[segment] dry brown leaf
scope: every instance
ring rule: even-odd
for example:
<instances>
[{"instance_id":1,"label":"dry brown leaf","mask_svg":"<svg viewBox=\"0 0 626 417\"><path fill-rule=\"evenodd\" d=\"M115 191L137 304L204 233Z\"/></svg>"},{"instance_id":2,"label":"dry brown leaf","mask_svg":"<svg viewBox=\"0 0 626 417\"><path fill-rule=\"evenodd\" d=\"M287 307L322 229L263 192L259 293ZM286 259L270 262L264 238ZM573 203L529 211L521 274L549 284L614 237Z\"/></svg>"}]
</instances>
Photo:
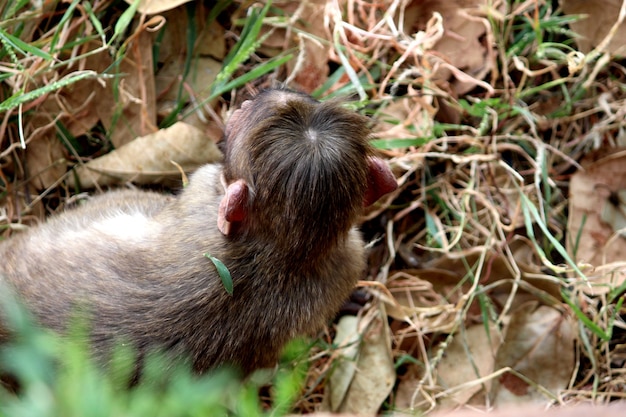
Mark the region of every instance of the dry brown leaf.
<instances>
[{"instance_id":1,"label":"dry brown leaf","mask_svg":"<svg viewBox=\"0 0 626 417\"><path fill-rule=\"evenodd\" d=\"M452 272L442 269L432 270L407 270L399 271L389 278L387 285L389 292L394 298L388 299L384 293L380 295L381 299L385 304L389 316L408 324L417 323L424 333L449 331L454 327L457 316L457 309L455 305L448 302L444 296L446 292L440 287L435 288L435 283L450 282L452 287L458 283L459 277Z\"/></svg>"},{"instance_id":2,"label":"dry brown leaf","mask_svg":"<svg viewBox=\"0 0 626 417\"><path fill-rule=\"evenodd\" d=\"M492 70L493 58L493 51L490 45L486 45L480 41L485 37L490 26L486 19L470 15L465 10L459 9L452 18L444 23L446 30L443 38L434 46L435 50L444 56L452 66L471 76L471 77L459 77L456 72L452 72L449 68L441 67L439 71L438 76L448 79L453 76L452 89L457 97L466 93L477 86L476 80L481 80Z\"/></svg>"},{"instance_id":3,"label":"dry brown leaf","mask_svg":"<svg viewBox=\"0 0 626 417\"><path fill-rule=\"evenodd\" d=\"M358 331L358 324L359 320L356 316L348 315L341 318L337 324L336 329L336 335L332 343L340 348L340 355L335 359L334 368L329 378L326 388L326 393L329 399L330 411L337 411L343 402L357 369L357 360L359 349L360 335Z\"/></svg>"},{"instance_id":4,"label":"dry brown leaf","mask_svg":"<svg viewBox=\"0 0 626 417\"><path fill-rule=\"evenodd\" d=\"M570 23L571 30L582 36L574 38L580 50L585 53L589 52L600 44L609 33L612 27L617 21L622 4L622 0L607 0L602 2L602 7L598 7L598 3L584 0L559 0L564 13L570 15L584 15L583 19ZM623 56L626 52L625 40L626 38L626 25L622 23L619 27L615 35L608 44L606 50L615 55Z\"/></svg>"},{"instance_id":5,"label":"dry brown leaf","mask_svg":"<svg viewBox=\"0 0 626 417\"><path fill-rule=\"evenodd\" d=\"M436 111L432 104L432 96L421 96L407 97L396 100L385 107L378 116L379 121L376 125L375 132L375 137L400 139L405 138L428 137L431 133L433 128Z\"/></svg>"},{"instance_id":6,"label":"dry brown leaf","mask_svg":"<svg viewBox=\"0 0 626 417\"><path fill-rule=\"evenodd\" d=\"M496 370L509 367L515 370L550 392L555 397L568 386L574 369L574 344L577 328L575 320L570 316L548 306L538 306L538 302L529 302L514 313L506 327L504 341L497 354L495 366ZM547 397L543 392L512 373L508 372L494 381L490 396L494 405L499 406L514 404L549 404L552 399Z\"/></svg>"},{"instance_id":7,"label":"dry brown leaf","mask_svg":"<svg viewBox=\"0 0 626 417\"><path fill-rule=\"evenodd\" d=\"M36 141L31 142L27 147L26 158L26 169L28 169L28 178L32 186L37 190L43 190L56 184L63 176L67 170L65 162L65 150L62 144L58 139L55 131L50 130L38 137Z\"/></svg>"},{"instance_id":8,"label":"dry brown leaf","mask_svg":"<svg viewBox=\"0 0 626 417\"><path fill-rule=\"evenodd\" d=\"M155 14L170 10L175 8L192 0L140 0L138 10L140 13L149 14ZM124 0L129 4L133 4L135 0Z\"/></svg>"},{"instance_id":9,"label":"dry brown leaf","mask_svg":"<svg viewBox=\"0 0 626 417\"><path fill-rule=\"evenodd\" d=\"M396 376L390 343L390 333L383 304L379 303L377 308L370 310L370 315L362 321L367 324L365 328L358 331L363 334L363 340L359 348L356 365L356 369L344 398L336 411L346 413L353 413L366 416L376 414L385 400L389 395L395 383Z\"/></svg>"},{"instance_id":10,"label":"dry brown leaf","mask_svg":"<svg viewBox=\"0 0 626 417\"><path fill-rule=\"evenodd\" d=\"M476 380L482 377L488 377L493 370L497 348L501 341L501 335L496 325L490 325L490 336L489 338L482 323L469 327L464 337L460 332L453 338L451 344L445 348L444 354L436 369L436 377L425 377L422 366L411 366L408 371L400 380L394 396L394 408L399 411L405 411L412 416L417 411L429 411L434 408L448 408L470 403L476 405L485 404L485 397L492 383L489 379L484 384ZM464 388L461 384L467 384Z\"/></svg>"},{"instance_id":11,"label":"dry brown leaf","mask_svg":"<svg viewBox=\"0 0 626 417\"><path fill-rule=\"evenodd\" d=\"M59 141L56 123L61 124L65 130L75 137L83 135L90 131L98 122L97 109L103 104L101 100L105 92L101 84L95 79L81 80L45 97L45 101L38 106L32 116L26 119L25 131L29 135L25 154L27 175L35 189L40 190L46 189L57 183L67 171L67 167L63 160L67 153L66 147L62 141L63 137ZM97 60L101 60L102 71L110 61L110 55L106 53L94 54L86 64L86 69L93 69L91 65ZM92 43L85 48L92 50L97 46Z\"/></svg>"},{"instance_id":12,"label":"dry brown leaf","mask_svg":"<svg viewBox=\"0 0 626 417\"><path fill-rule=\"evenodd\" d=\"M400 412L406 412L406 414L412 415L416 414L417 407L414 406L417 404L426 404L430 403L430 398L426 400L421 389L421 380L423 377L422 367L414 366L410 366L405 374L399 378L399 382L394 394L394 409ZM419 409L422 411L427 411L425 410Z\"/></svg>"},{"instance_id":13,"label":"dry brown leaf","mask_svg":"<svg viewBox=\"0 0 626 417\"><path fill-rule=\"evenodd\" d=\"M297 22L295 27L313 36L309 36L302 33L298 34L298 39L304 47L300 48L300 55L297 60L293 60L288 63L288 70L298 88L307 93L311 93L324 84L327 80L329 69L328 64L331 41L330 36L324 26L324 7L327 0L310 0L304 7L302 14L306 18ZM319 37L322 41L314 40Z\"/></svg>"},{"instance_id":14,"label":"dry brown leaf","mask_svg":"<svg viewBox=\"0 0 626 417\"><path fill-rule=\"evenodd\" d=\"M443 389L452 389L456 387L486 376L493 372L497 349L501 342L501 336L497 326L490 325L488 335L483 323L469 327L465 333L457 333L447 348L444 355L437 368L437 380ZM485 404L484 400L474 398L478 394L485 396L489 391L492 381L488 381L484 384L478 383L459 390L453 390L450 395L443 396L440 405L444 407L453 407L467 404L472 398L479 404Z\"/></svg>"},{"instance_id":15,"label":"dry brown leaf","mask_svg":"<svg viewBox=\"0 0 626 417\"><path fill-rule=\"evenodd\" d=\"M193 93L198 102L203 102L210 94L210 89L217 75L221 69L222 64L211 57L197 57L193 62L194 70L186 80L187 87L183 92L183 99L188 98L190 90ZM160 97L160 100L164 100L166 105L174 106L177 102L180 83L180 76L184 70L185 63L183 59L176 59L164 63L163 67L159 70L156 76L156 87Z\"/></svg>"},{"instance_id":16,"label":"dry brown leaf","mask_svg":"<svg viewBox=\"0 0 626 417\"><path fill-rule=\"evenodd\" d=\"M483 411L473 410L459 410L443 413L436 413L431 417L527 417L531 416L552 417L623 417L626 413L626 402L615 402L609 405L577 404L558 407L554 407L547 410L543 407L535 406L517 406L491 411L488 414Z\"/></svg>"},{"instance_id":17,"label":"dry brown leaf","mask_svg":"<svg viewBox=\"0 0 626 417\"><path fill-rule=\"evenodd\" d=\"M205 7L197 6L195 14L192 18L197 28L198 34L190 64L189 72L183 81L182 77L188 64L186 60L186 52L188 48L187 30L190 17L183 7L168 11L164 15L167 22L160 45L158 60L158 69L155 76L156 90L158 98L158 115L163 118L169 116L172 111L176 111L178 104L188 102L190 108L196 109L200 105L204 105L210 94L211 87L222 66L221 59L225 56L226 48L224 33L224 29L218 22L212 21L207 27L206 23L208 11ZM201 111L192 111L192 115L200 116L203 120L202 128L206 127L206 118ZM182 113L189 114L189 109L185 108ZM212 106L214 102L207 104Z\"/></svg>"},{"instance_id":18,"label":"dry brown leaf","mask_svg":"<svg viewBox=\"0 0 626 417\"><path fill-rule=\"evenodd\" d=\"M87 79L78 82L66 87L58 92L55 96L50 96L46 101L42 110L48 113L51 118L59 114L62 114L61 122L67 131L75 137L83 135L90 131L98 122L97 108L102 104L101 99L104 88L101 83L94 79ZM37 123L36 116L32 123ZM104 57L105 63L108 58Z\"/></svg>"},{"instance_id":19,"label":"dry brown leaf","mask_svg":"<svg viewBox=\"0 0 626 417\"><path fill-rule=\"evenodd\" d=\"M286 16L291 18L288 28L278 27L266 27L262 29L262 33L271 32L258 50L267 56L273 57L291 48L295 48L298 52L298 58L287 62L288 84L294 84L297 89L310 94L319 87L328 79L328 59L331 42L330 36L324 25L324 17L326 0L310 0L305 2L290 0L288 1L274 1L273 5L279 9Z\"/></svg>"},{"instance_id":20,"label":"dry brown leaf","mask_svg":"<svg viewBox=\"0 0 626 417\"><path fill-rule=\"evenodd\" d=\"M492 69L494 51L489 43L481 42L488 34L490 26L487 20L472 13L487 3L483 0L457 0L453 1L441 0L413 0L406 9L404 23L405 27L412 31L422 30L435 11L443 16L444 33L442 38L433 45L433 50L437 52L437 56L441 56L448 65L441 65L437 63L437 59L433 60L436 70L436 79L450 80L452 91L458 96L467 92L477 85L476 81L482 80ZM472 77L459 77L460 73L452 71L452 67L458 69Z\"/></svg>"},{"instance_id":21,"label":"dry brown leaf","mask_svg":"<svg viewBox=\"0 0 626 417\"><path fill-rule=\"evenodd\" d=\"M138 138L120 148L76 168L75 172L79 179L81 187L89 188L98 185L109 185L129 181L137 183L155 183L161 181L165 178L178 178L180 174L179 170L173 165L172 161L178 164L186 171L190 171L205 163L221 161L222 156L214 141L198 129L180 121L169 128L160 130L152 134ZM68 180L71 186L75 185L71 176Z\"/></svg>"},{"instance_id":22,"label":"dry brown leaf","mask_svg":"<svg viewBox=\"0 0 626 417\"><path fill-rule=\"evenodd\" d=\"M220 61L225 57L227 52L226 48L225 29L215 20L210 22L209 26L203 26L198 38L196 49L198 54L201 56L210 56ZM207 21L206 17L201 22L202 25Z\"/></svg>"},{"instance_id":23,"label":"dry brown leaf","mask_svg":"<svg viewBox=\"0 0 626 417\"><path fill-rule=\"evenodd\" d=\"M120 146L134 137L155 131L156 115L154 97L154 82L152 81L151 38L143 31L130 46L128 55L120 64L120 72L125 75L118 87L118 100L114 97L112 80L82 80L48 96L32 117L28 119L25 132L37 132L36 137L27 139L26 164L29 178L36 189L40 190L48 188L59 182L68 170L64 161L69 143L64 144L58 137L52 121L56 119L74 137L82 136L92 130L99 120L111 133L111 140L115 146ZM88 56L83 63L85 69L92 69L100 73L105 71L112 63L110 55L105 51ZM85 49L94 50L99 46L92 42ZM121 106L116 110L121 110L121 116L115 119L116 106Z\"/></svg>"},{"instance_id":24,"label":"dry brown leaf","mask_svg":"<svg viewBox=\"0 0 626 417\"><path fill-rule=\"evenodd\" d=\"M519 268L520 276L517 283L520 287L518 291L530 293L534 298L546 301L552 299L560 299L560 286L559 281L548 276L542 278L541 270L536 259L533 260L534 250L530 241L518 239L513 246L514 266L509 258L496 253L489 253L484 257L483 276L479 277L482 285L499 283L490 293L491 296L508 295L516 281L516 272ZM468 272L467 268L476 266L481 259L481 251L470 251L463 254L446 254L428 264L428 268L417 271L420 278L430 282L437 293L445 294L448 301L456 303L461 293L451 293L451 289L457 286L462 279ZM471 283L468 282L461 290L466 291ZM520 303L520 300L515 300L512 306L513 308ZM437 271L446 271L445 275Z\"/></svg>"},{"instance_id":25,"label":"dry brown leaf","mask_svg":"<svg viewBox=\"0 0 626 417\"><path fill-rule=\"evenodd\" d=\"M469 251L464 254L450 255L446 254L426 265L425 269L408 269L397 271L390 276L387 285L391 298L381 293L381 298L386 304L389 316L409 324L417 322L424 333L450 331L456 327L458 309L462 307L459 303L470 289L472 283L468 281L460 285L468 271L468 266L475 267L481 260L481 253L477 251ZM497 306L513 309L529 300L538 300L550 305L560 303L560 284L558 279L542 274L531 243L526 240L517 239L512 245L515 268L507 257L491 252L484 257L483 274L480 278L481 285L493 285L488 294ZM474 316L480 316L478 305L474 303L468 312L468 321ZM516 278L517 268L520 276Z\"/></svg>"},{"instance_id":26,"label":"dry brown leaf","mask_svg":"<svg viewBox=\"0 0 626 417\"><path fill-rule=\"evenodd\" d=\"M48 97L46 101L39 107L37 112L27 121L26 132L36 132L27 143L25 155L25 163L26 177L29 181L30 185L36 190L43 190L55 184L65 173L68 170L64 163L58 163L65 158L65 150L63 145L56 137L57 133L53 123L54 116L63 113L54 97ZM64 115L60 118L63 123Z\"/></svg>"},{"instance_id":27,"label":"dry brown leaf","mask_svg":"<svg viewBox=\"0 0 626 417\"><path fill-rule=\"evenodd\" d=\"M194 5L194 20L193 24L196 26L197 36L193 51L189 52L189 41L187 37L187 31L190 24L190 17L185 8L175 8L162 14L168 24L162 29L162 38L160 44L159 53L157 59L160 64L174 60L185 60L185 56L189 53L203 57L210 56L220 61L226 54L226 50L225 29L215 20L211 21L207 27L208 17L211 11L210 7L198 4Z\"/></svg>"},{"instance_id":28,"label":"dry brown leaf","mask_svg":"<svg viewBox=\"0 0 626 417\"><path fill-rule=\"evenodd\" d=\"M568 235L573 237L567 240L567 250L571 255L577 247L575 261L591 264L597 270L589 271L588 276L592 285L592 292L607 292L610 288L610 284L619 286L623 281L626 269L622 266L616 270L617 263L624 261L624 253L626 253L626 239L609 223L604 220L602 213L610 205L616 206L616 211L623 209L618 201L616 205L615 197L619 196L619 192L626 189L626 150L618 150L612 149L610 154L590 163L585 165L585 170L577 172L572 176L570 184L568 230ZM612 264L612 267L603 267L607 264Z\"/></svg>"},{"instance_id":29,"label":"dry brown leaf","mask_svg":"<svg viewBox=\"0 0 626 417\"><path fill-rule=\"evenodd\" d=\"M110 136L111 141L116 148L121 146L136 137L143 136L156 131L156 99L153 69L152 50L153 44L151 35L143 30L129 46L128 52L120 63L119 73L124 75L116 88L112 80L108 81L105 93L98 97L97 113ZM90 61L95 66L102 66L102 63L94 62L95 59ZM117 88L116 94L112 91Z\"/></svg>"}]
</instances>

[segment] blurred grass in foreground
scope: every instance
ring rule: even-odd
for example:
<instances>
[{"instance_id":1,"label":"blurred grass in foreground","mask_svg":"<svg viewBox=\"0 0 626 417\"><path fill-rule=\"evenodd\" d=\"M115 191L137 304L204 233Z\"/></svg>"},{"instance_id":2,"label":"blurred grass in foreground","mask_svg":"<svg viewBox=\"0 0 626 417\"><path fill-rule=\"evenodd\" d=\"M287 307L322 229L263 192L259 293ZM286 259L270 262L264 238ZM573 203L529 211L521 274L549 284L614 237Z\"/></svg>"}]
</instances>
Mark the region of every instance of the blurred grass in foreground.
<instances>
[{"instance_id":1,"label":"blurred grass in foreground","mask_svg":"<svg viewBox=\"0 0 626 417\"><path fill-rule=\"evenodd\" d=\"M35 417L58 416L244 416L281 416L290 411L294 401L300 393L307 367L306 356L309 347L299 340L288 346L277 372L259 371L244 381L233 371L225 369L215 371L202 376L195 375L183 361L174 361L165 355L156 353L146 358L139 384L128 387L135 373L135 357L131 349L123 346L116 350L107 366L101 367L90 358L84 339L84 326L76 325L70 336L63 338L35 326L25 310L4 296L5 317L16 334L11 342L0 346L0 374L10 374L19 384L18 394L13 393L4 385L0 385L0 417L31 416ZM259 396L261 388L271 382L272 387L270 391L273 405L269 406Z\"/></svg>"}]
</instances>

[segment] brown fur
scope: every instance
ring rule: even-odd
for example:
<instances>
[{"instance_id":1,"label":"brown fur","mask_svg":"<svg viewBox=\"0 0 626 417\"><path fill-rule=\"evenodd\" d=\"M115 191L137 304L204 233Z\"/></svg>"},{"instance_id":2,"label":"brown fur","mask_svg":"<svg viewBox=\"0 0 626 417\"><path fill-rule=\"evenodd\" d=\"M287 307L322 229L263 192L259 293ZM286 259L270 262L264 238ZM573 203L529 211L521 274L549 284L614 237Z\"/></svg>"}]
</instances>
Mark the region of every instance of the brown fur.
<instances>
[{"instance_id":1,"label":"brown fur","mask_svg":"<svg viewBox=\"0 0 626 417\"><path fill-rule=\"evenodd\" d=\"M320 103L307 96L283 90L271 90L244 104L232 117L226 131L226 165L208 165L198 170L180 196L170 197L143 191L115 191L96 197L86 204L50 219L47 223L0 244L0 280L10 285L43 325L62 332L74 310L90 312L93 347L97 357L105 355L113 341L130 340L141 353L155 346L190 355L195 370L203 371L224 363L234 364L246 372L273 365L285 343L295 336L317 330L331 318L352 290L365 267L363 241L353 228L370 182L368 132L365 119L332 103ZM234 294L228 296L212 262L202 254L209 253L227 265L234 280ZM224 235L217 230L221 206L246 214ZM246 200L231 201L223 196L237 180L244 186Z\"/></svg>"}]
</instances>

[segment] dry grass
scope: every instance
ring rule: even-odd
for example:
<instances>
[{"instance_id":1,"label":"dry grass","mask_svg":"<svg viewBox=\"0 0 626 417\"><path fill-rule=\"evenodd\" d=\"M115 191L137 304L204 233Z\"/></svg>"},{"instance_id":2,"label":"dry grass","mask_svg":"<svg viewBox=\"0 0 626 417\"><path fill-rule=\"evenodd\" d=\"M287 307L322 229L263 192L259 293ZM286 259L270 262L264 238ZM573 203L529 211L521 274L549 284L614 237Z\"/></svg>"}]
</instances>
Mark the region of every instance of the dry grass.
<instances>
[{"instance_id":1,"label":"dry grass","mask_svg":"<svg viewBox=\"0 0 626 417\"><path fill-rule=\"evenodd\" d=\"M581 52L568 25L573 21L547 1L487 2L477 1L422 2L350 0L316 4L323 17L303 25L270 9L262 44L228 76L248 73L274 58L294 55L291 64L280 66L253 83L260 86L287 79L323 97L352 96L355 106L377 121L374 144L388 160L398 179L399 189L364 216L363 231L373 242L366 289L377 296L360 312L361 351L377 333L388 336L391 363L398 376L382 409L428 410L461 403L483 406L503 401L502 393L520 385L532 395L518 397L542 403L607 402L626 397L624 310L622 306L625 287L619 258L591 264L593 256L580 243L594 238L579 224L572 224L571 177L623 147L626 69L605 47L617 33L616 28L591 51ZM31 49L2 39L4 51L0 58L1 104L0 147L1 227L14 231L65 204L77 192L66 187L67 165L80 164L110 149L113 135L102 118L88 129L75 127L94 111L94 97L88 93L82 105L66 104L88 77L92 83L114 83L113 91L142 102L153 93L124 84L121 57L136 65L149 50L135 44L146 28L159 27L160 20L136 20L130 28L113 26L125 7L112 1L94 2L90 11L82 5L43 13L23 11L0 23L1 33L20 37ZM315 349L304 392L296 406L301 411L310 412L322 404L331 372L341 365L341 355L330 329ZM534 322L514 327L527 311L549 311L550 326L534 349L548 349L539 358L527 353L531 368L517 368L521 358L506 357L503 346L518 346L514 336L532 328ZM172 82L190 94L179 96L173 106L193 120L219 120L237 97L235 90L224 91L216 102L210 94L195 98L188 84ZM130 116L122 106L110 117L131 120L131 131L141 134L149 121L161 124L173 116L157 93L156 108L138 105L139 116ZM246 4L233 3L221 17L228 48L240 37ZM334 69L324 85L312 84L302 75L315 66L307 42L323 46L324 65ZM626 186L613 178L594 196L597 207L610 204L624 211L618 194ZM452 383L445 362L455 355L476 372L473 378ZM478 329L492 341L489 358L478 358L468 335ZM105 55L118 58L96 72L86 63ZM557 382L534 376L532 364L550 374L561 372ZM306 21L306 6L277 5ZM600 244L622 244L618 230ZM197 103L210 96L212 106ZM70 138L59 148L59 137ZM552 357L551 366L539 361ZM153 119L140 112L151 110ZM130 74L135 83L140 72ZM458 342L462 352L452 352Z\"/></svg>"}]
</instances>

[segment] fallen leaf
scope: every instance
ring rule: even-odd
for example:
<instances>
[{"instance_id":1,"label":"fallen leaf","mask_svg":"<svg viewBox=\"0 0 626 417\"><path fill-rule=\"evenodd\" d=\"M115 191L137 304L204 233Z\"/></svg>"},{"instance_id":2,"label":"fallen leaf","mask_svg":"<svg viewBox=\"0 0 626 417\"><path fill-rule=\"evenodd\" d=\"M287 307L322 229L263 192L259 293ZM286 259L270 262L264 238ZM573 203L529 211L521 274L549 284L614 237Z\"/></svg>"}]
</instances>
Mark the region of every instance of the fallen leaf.
<instances>
[{"instance_id":1,"label":"fallen leaf","mask_svg":"<svg viewBox=\"0 0 626 417\"><path fill-rule=\"evenodd\" d=\"M220 161L222 156L214 141L206 136L202 131L183 122L178 122L169 128L160 130L152 134L138 138L127 144L103 156L75 168L75 173L82 187L89 188L99 185L109 185L129 181L137 183L156 183L166 178L172 179L180 177L180 173L171 161L177 162L185 171L190 171L206 163ZM71 175L67 182L72 186L76 186Z\"/></svg>"},{"instance_id":2,"label":"fallen leaf","mask_svg":"<svg viewBox=\"0 0 626 417\"><path fill-rule=\"evenodd\" d=\"M25 132L32 132L32 137L27 138L26 164L27 176L36 190L46 189L58 183L68 170L64 160L67 156L70 145L60 133L59 128L76 137L86 134L96 125L99 119L97 112L99 107L103 105L102 98L105 93L101 84L96 79L84 79L46 96L44 100L26 121ZM86 69L94 69L92 65L98 56L101 62L105 68L110 58L109 54L97 53L86 61ZM86 48L92 51L97 47L94 43L90 43Z\"/></svg>"},{"instance_id":3,"label":"fallen leaf","mask_svg":"<svg viewBox=\"0 0 626 417\"><path fill-rule=\"evenodd\" d=\"M420 325L425 333L433 331L448 331L454 328L458 309L456 305L470 289L471 282L460 284L468 273L468 268L475 268L482 259L483 265L483 275L479 277L482 285L498 283L487 295L503 302L499 305L504 304L514 288L518 288L510 307L514 309L529 299L540 300L547 303L560 303L560 285L558 281L542 274L531 241L517 239L511 244L513 259L496 253L488 253L483 259L480 251L467 251L463 254L444 254L431 262L424 264L424 269L407 269L399 271L390 276L387 285L395 300L387 300L389 315L398 320L409 318ZM515 276L518 269L520 274L519 279Z\"/></svg>"},{"instance_id":4,"label":"fallen leaf","mask_svg":"<svg viewBox=\"0 0 626 417\"><path fill-rule=\"evenodd\" d=\"M570 180L569 211L567 234L572 238L565 240L568 253L574 255L577 262L590 265L595 268L587 274L592 287L586 285L581 287L584 291L594 293L610 291L611 285L621 285L626 269L622 268L620 273L615 274L617 263L622 262L626 251L626 238L621 234L620 225L609 218L611 211L621 212L624 207L620 202L619 196L626 188L626 150L611 149L611 153L600 158L583 164L584 169L575 173ZM604 268L606 264L612 264L612 267ZM619 220L619 216L615 214L615 221Z\"/></svg>"},{"instance_id":5,"label":"fallen leaf","mask_svg":"<svg viewBox=\"0 0 626 417\"><path fill-rule=\"evenodd\" d=\"M606 224L610 225L614 232L618 232L623 235L626 228L626 190L619 190L611 193L606 201L605 201L602 209L600 219Z\"/></svg>"},{"instance_id":6,"label":"fallen leaf","mask_svg":"<svg viewBox=\"0 0 626 417\"><path fill-rule=\"evenodd\" d=\"M354 413L360 415L375 415L389 395L395 383L396 376L390 342L390 332L383 303L379 303L377 308L370 310L371 315L362 321L366 324L365 329L358 329L364 336L358 352L355 371L343 400L336 411L343 413ZM340 388L346 385L347 381L342 381Z\"/></svg>"},{"instance_id":7,"label":"fallen leaf","mask_svg":"<svg viewBox=\"0 0 626 417\"><path fill-rule=\"evenodd\" d=\"M169 10L173 9L192 0L140 0L137 10L141 13L146 14L157 14ZM137 0L126 0L124 1L130 5L132 4Z\"/></svg>"},{"instance_id":8,"label":"fallen leaf","mask_svg":"<svg viewBox=\"0 0 626 417\"><path fill-rule=\"evenodd\" d=\"M185 122L194 116L199 116L205 121L201 124L203 128L207 126L205 113L201 109L194 111L199 106L204 105L213 106L216 100L207 103L213 83L223 64L221 61L226 53L225 30L215 19L207 24L210 8L198 4L192 17L184 8L177 8L166 12L162 15L168 23L162 30L155 77L155 86L157 97L158 114L160 118L166 118L173 112L186 115ZM193 50L189 51L190 46L187 32L190 25L194 25L197 33L197 38L192 46ZM188 54L192 55L191 59L187 61ZM182 112L180 105L185 106Z\"/></svg>"},{"instance_id":9,"label":"fallen leaf","mask_svg":"<svg viewBox=\"0 0 626 417\"><path fill-rule=\"evenodd\" d=\"M404 26L414 33L425 28L428 21L436 12L442 15L444 31L443 37L435 43L432 49L438 53L430 57L436 72L435 79L450 80L452 90L456 96L462 95L470 90L492 70L494 51L492 45L482 40L489 37L490 25L487 19L479 16L475 13L487 2L483 0L457 0L453 1L433 0L413 0L405 10ZM471 77L458 77L459 73L450 70L455 67ZM444 57L443 61L438 57ZM446 65L439 65L445 62Z\"/></svg>"},{"instance_id":10,"label":"fallen leaf","mask_svg":"<svg viewBox=\"0 0 626 417\"><path fill-rule=\"evenodd\" d=\"M136 138L156 131L156 97L153 70L152 49L153 43L151 34L143 30L129 46L128 52L119 64L119 73L123 76L116 86L112 80L108 80L104 94L99 95L96 110L99 117L110 136L110 140L116 148ZM88 61L95 66L102 66L94 59Z\"/></svg>"},{"instance_id":11,"label":"fallen leaf","mask_svg":"<svg viewBox=\"0 0 626 417\"><path fill-rule=\"evenodd\" d=\"M288 62L286 72L290 74L288 83L294 85L299 90L307 93L311 93L324 84L327 79L329 70L328 65L328 58L332 43L329 34L325 26L325 14L326 0L312 0L305 2L289 0L287 1L274 1L273 6L280 10L282 16L290 18L290 23L288 28L277 26L267 26L262 29L262 34L272 33L264 41L259 50L265 56L274 57L287 50L295 48L298 52L298 58Z\"/></svg>"},{"instance_id":12,"label":"fallen leaf","mask_svg":"<svg viewBox=\"0 0 626 417\"><path fill-rule=\"evenodd\" d=\"M407 373L399 378L398 386L395 390L393 408L399 412L404 412L409 415L421 415L419 412L427 411L427 407L420 406L424 404L432 404L432 397L426 398L424 394L425 391L422 383L423 373L423 366L418 366L413 364L408 367Z\"/></svg>"},{"instance_id":13,"label":"fallen leaf","mask_svg":"<svg viewBox=\"0 0 626 417\"><path fill-rule=\"evenodd\" d=\"M492 46L484 43L482 39L486 37L490 26L487 19L471 15L465 10L459 9L450 20L443 22L446 32L441 40L435 44L434 49L445 57L452 67L459 69L471 77L460 77L445 67L439 69L438 76L448 79L452 77L451 86L453 91L457 97L466 93L478 85L475 80L482 80L492 69L494 52Z\"/></svg>"},{"instance_id":14,"label":"fallen leaf","mask_svg":"<svg viewBox=\"0 0 626 417\"><path fill-rule=\"evenodd\" d=\"M566 389L573 373L575 360L574 343L577 328L575 320L569 315L548 306L539 306L537 302L531 301L511 315L510 321L506 327L504 341L498 351L494 367L495 370L509 367L523 375L533 383L539 385L556 397L560 391ZM494 381L490 397L495 406L507 404L548 404L553 400L540 390L512 373L507 373Z\"/></svg>"},{"instance_id":15,"label":"fallen leaf","mask_svg":"<svg viewBox=\"0 0 626 417\"><path fill-rule=\"evenodd\" d=\"M67 172L67 167L65 161L65 150L62 144L58 139L54 130L49 130L46 132L42 132L36 140L28 144L26 155L26 165L28 172L28 179L31 185L37 190L43 190L55 185L63 176Z\"/></svg>"},{"instance_id":16,"label":"fallen leaf","mask_svg":"<svg viewBox=\"0 0 626 417\"><path fill-rule=\"evenodd\" d=\"M385 304L389 316L410 325L418 323L421 329L425 333L450 331L455 325L458 311L455 305L447 300L441 287L437 287L432 283L450 282L458 283L459 279L457 275L443 269L419 270L418 269L399 271L390 277L387 286L393 298L389 298L384 294L380 294L381 299Z\"/></svg>"},{"instance_id":17,"label":"fallen leaf","mask_svg":"<svg viewBox=\"0 0 626 417\"><path fill-rule=\"evenodd\" d=\"M583 18L577 21L569 23L572 30L581 36L573 38L582 52L587 53L599 45L609 33L613 25L617 22L622 4L622 0L607 0L602 2L602 7L598 7L598 3L582 0L560 0L560 4L565 14L570 15L583 15ZM615 55L619 55L623 56L626 51L624 40L626 36L626 25L622 23L618 28L614 36L607 45L606 50Z\"/></svg>"},{"instance_id":18,"label":"fallen leaf","mask_svg":"<svg viewBox=\"0 0 626 417\"><path fill-rule=\"evenodd\" d=\"M327 392L329 396L331 411L337 411L343 402L356 372L356 362L359 351L360 335L358 331L358 323L359 319L355 316L347 315L341 318L337 324L336 329L336 335L332 343L340 349L340 353L334 364L334 368L329 378L327 388Z\"/></svg>"},{"instance_id":19,"label":"fallen leaf","mask_svg":"<svg viewBox=\"0 0 626 417\"><path fill-rule=\"evenodd\" d=\"M330 36L324 25L324 12L326 0L313 0L308 2L304 2L304 8L303 15L306 19L297 21L295 28L304 32L298 34L298 39L301 43L302 47L300 50L301 60L292 60L287 64L289 72L294 79L295 84L304 92L311 93L324 84L327 80L329 69L328 64L331 41ZM298 65L300 61L303 65Z\"/></svg>"},{"instance_id":20,"label":"fallen leaf","mask_svg":"<svg viewBox=\"0 0 626 417\"><path fill-rule=\"evenodd\" d=\"M413 97L405 97L394 101L385 106L380 112L377 117L380 121L375 125L376 137L399 139L406 138L417 138L430 136L433 128L433 119L436 113L436 109L432 105L432 96L415 96Z\"/></svg>"},{"instance_id":21,"label":"fallen leaf","mask_svg":"<svg viewBox=\"0 0 626 417\"><path fill-rule=\"evenodd\" d=\"M164 63L162 68L158 72L155 78L156 84L156 88L159 93L160 101L171 106L175 105L178 100L189 101L189 91L193 92L196 102L202 102L209 97L211 86L221 69L222 64L218 61L210 57L198 57L193 60L193 71L185 81L187 88L183 89L181 97L178 97L180 84L182 80L180 76L184 70L185 63L182 58L169 61Z\"/></svg>"},{"instance_id":22,"label":"fallen leaf","mask_svg":"<svg viewBox=\"0 0 626 417\"><path fill-rule=\"evenodd\" d=\"M450 389L486 376L493 372L497 349L501 342L501 336L497 326L489 324L489 334L483 324L470 326L465 332L457 333L445 351L444 355L437 368L437 381L444 389ZM482 391L483 396L487 394L491 385L491 380L484 383L478 383L459 390L453 390L450 395L443 396L440 405L444 407L451 407L467 404L474 396ZM484 400L478 402L484 403Z\"/></svg>"},{"instance_id":23,"label":"fallen leaf","mask_svg":"<svg viewBox=\"0 0 626 417\"><path fill-rule=\"evenodd\" d=\"M435 417L526 417L531 416L554 417L623 417L626 413L626 404L622 401L614 401L610 405L592 404L577 403L577 401L572 401L572 405L556 406L548 409L534 405L503 407L496 410L475 410L465 409L433 414L428 416ZM308 416L311 417L319 417L317 416Z\"/></svg>"}]
</instances>

